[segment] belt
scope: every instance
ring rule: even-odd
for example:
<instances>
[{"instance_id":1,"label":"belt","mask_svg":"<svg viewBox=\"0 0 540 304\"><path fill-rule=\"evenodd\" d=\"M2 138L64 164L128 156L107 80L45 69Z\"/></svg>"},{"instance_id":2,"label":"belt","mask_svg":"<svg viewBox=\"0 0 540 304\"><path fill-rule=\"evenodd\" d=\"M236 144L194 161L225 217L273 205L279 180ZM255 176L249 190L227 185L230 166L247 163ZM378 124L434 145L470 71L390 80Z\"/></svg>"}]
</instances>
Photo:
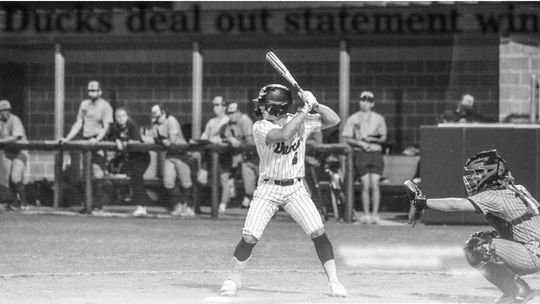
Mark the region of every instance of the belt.
<instances>
[{"instance_id":1,"label":"belt","mask_svg":"<svg viewBox=\"0 0 540 304\"><path fill-rule=\"evenodd\" d=\"M301 181L302 179L303 178L298 178L282 180L274 180L266 178L267 179L263 179L263 181L268 182L272 182L276 185L283 186L289 186L293 185L296 181Z\"/></svg>"}]
</instances>

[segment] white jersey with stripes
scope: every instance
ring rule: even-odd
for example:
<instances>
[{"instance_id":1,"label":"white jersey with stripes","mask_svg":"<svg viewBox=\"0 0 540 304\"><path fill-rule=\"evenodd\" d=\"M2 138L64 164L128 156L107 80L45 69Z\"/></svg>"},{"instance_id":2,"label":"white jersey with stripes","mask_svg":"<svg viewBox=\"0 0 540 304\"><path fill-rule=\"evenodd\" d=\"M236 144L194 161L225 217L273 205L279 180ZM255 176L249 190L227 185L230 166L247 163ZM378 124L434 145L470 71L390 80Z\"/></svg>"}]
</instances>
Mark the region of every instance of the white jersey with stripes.
<instances>
[{"instance_id":1,"label":"white jersey with stripes","mask_svg":"<svg viewBox=\"0 0 540 304\"><path fill-rule=\"evenodd\" d=\"M297 132L287 141L268 144L266 142L267 135L270 130L283 127L268 120L261 120L256 122L253 127L253 134L258 154L260 158L259 169L261 179L285 180L304 177L305 167L304 168L305 158L306 140L312 132L321 130L321 118L320 114L307 114L306 119ZM293 119L297 114L287 114L284 124Z\"/></svg>"},{"instance_id":2,"label":"white jersey with stripes","mask_svg":"<svg viewBox=\"0 0 540 304\"><path fill-rule=\"evenodd\" d=\"M509 222L522 218L518 223L512 226L513 240L526 243L531 241L540 242L540 215L532 214L527 218L528 207L524 199L528 199L536 201L526 189L524 186L517 185L517 189L523 193L525 197L523 198L518 197L515 192L507 188L495 190L485 190L468 198L484 215L489 213L502 219Z\"/></svg>"}]
</instances>

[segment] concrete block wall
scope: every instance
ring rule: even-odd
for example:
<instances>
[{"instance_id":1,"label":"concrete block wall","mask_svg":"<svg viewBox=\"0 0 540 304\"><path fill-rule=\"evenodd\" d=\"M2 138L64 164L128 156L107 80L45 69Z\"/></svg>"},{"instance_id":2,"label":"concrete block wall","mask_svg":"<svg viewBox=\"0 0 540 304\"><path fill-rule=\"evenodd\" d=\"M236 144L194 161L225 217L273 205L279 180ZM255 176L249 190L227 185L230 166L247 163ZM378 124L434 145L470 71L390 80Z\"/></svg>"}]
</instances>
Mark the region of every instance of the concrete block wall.
<instances>
[{"instance_id":1,"label":"concrete block wall","mask_svg":"<svg viewBox=\"0 0 540 304\"><path fill-rule=\"evenodd\" d=\"M461 45L430 46L351 48L351 95L350 114L358 110L358 96L362 90L372 90L377 98L375 110L385 117L389 126L389 142L401 142L402 146L419 142L419 126L436 123L436 119L444 110L454 107L461 94L468 92L476 97L480 111L488 115L498 115L498 45L484 44L471 46ZM190 50L151 50L145 51L125 50L111 51L66 51L65 134L74 122L79 104L86 93L86 86L89 80L96 79L102 83L105 98L115 106L125 106L133 117L140 125L150 125L149 111L152 105L157 103L166 105L182 124L191 123L191 102L192 70ZM250 102L264 83L286 83L264 59L265 49L244 49L240 50L203 50L203 123L212 116L211 101L214 96L223 95L226 99L240 102L244 110L251 109ZM337 110L339 105L339 49L274 49L304 88L312 90L319 100ZM31 140L52 139L54 132L54 66L51 58L45 58L38 53L27 55L26 115L25 120L28 136Z\"/></svg>"},{"instance_id":2,"label":"concrete block wall","mask_svg":"<svg viewBox=\"0 0 540 304\"><path fill-rule=\"evenodd\" d=\"M504 41L500 46L500 118L503 119L511 114L526 115L530 115L531 89L531 75L535 74L540 79L540 47L534 46L512 41Z\"/></svg>"}]
</instances>

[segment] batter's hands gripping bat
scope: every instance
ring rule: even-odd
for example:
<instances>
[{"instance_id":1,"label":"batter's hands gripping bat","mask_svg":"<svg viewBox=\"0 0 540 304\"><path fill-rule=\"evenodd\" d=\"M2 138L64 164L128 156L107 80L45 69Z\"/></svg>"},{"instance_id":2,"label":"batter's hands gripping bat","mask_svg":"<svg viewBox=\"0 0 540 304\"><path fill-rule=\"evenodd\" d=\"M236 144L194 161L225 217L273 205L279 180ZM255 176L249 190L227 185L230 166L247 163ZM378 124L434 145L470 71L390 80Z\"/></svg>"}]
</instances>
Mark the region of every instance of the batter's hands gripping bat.
<instances>
[{"instance_id":1,"label":"batter's hands gripping bat","mask_svg":"<svg viewBox=\"0 0 540 304\"><path fill-rule=\"evenodd\" d=\"M303 89L299 86L297 82L287 68L277 56L272 52L268 52L266 55L266 60L288 81L295 89L301 93L304 93Z\"/></svg>"}]
</instances>

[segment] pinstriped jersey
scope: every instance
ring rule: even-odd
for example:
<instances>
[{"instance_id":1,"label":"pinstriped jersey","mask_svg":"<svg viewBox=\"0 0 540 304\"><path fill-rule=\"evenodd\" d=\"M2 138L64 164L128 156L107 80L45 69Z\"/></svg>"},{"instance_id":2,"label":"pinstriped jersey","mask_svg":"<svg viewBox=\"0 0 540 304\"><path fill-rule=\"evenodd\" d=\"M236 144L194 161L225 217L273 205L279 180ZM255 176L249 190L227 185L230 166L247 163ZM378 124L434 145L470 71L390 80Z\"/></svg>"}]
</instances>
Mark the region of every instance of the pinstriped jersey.
<instances>
[{"instance_id":1,"label":"pinstriped jersey","mask_svg":"<svg viewBox=\"0 0 540 304\"><path fill-rule=\"evenodd\" d=\"M540 216L536 214L531 214L526 203L513 191L507 188L493 190L486 190L469 197L469 198L484 215L490 214L509 222L514 222L512 229L513 240L526 243L533 241L540 241ZM530 193L520 184L515 187L522 192L528 199L534 200Z\"/></svg>"},{"instance_id":2,"label":"pinstriped jersey","mask_svg":"<svg viewBox=\"0 0 540 304\"><path fill-rule=\"evenodd\" d=\"M316 131L321 129L321 119L320 114L308 114L303 124L295 134L288 141L266 144L266 138L269 131L274 129L283 127L267 120L261 120L256 122L253 127L253 134L255 143L260 160L259 166L260 178L268 178L276 180L281 180L304 177L304 171L306 140L312 132ZM293 119L296 114L288 114L284 121L286 123Z\"/></svg>"}]
</instances>

